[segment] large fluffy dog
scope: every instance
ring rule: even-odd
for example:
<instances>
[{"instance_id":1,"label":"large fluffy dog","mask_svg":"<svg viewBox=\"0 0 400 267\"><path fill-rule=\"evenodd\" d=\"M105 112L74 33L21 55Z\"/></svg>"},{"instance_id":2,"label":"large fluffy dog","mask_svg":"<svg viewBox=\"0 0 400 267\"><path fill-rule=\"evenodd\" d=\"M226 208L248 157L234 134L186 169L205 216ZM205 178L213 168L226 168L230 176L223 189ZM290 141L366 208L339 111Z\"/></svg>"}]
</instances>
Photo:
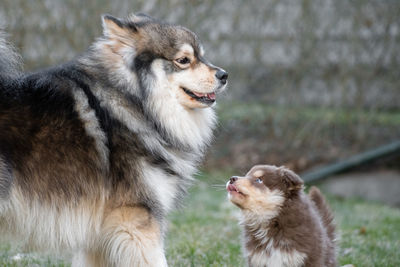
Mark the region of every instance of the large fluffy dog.
<instances>
[{"instance_id":1,"label":"large fluffy dog","mask_svg":"<svg viewBox=\"0 0 400 267\"><path fill-rule=\"evenodd\" d=\"M107 15L103 17L104 35L82 56L67 64L31 74L19 73L16 66L17 57L3 39L0 43L0 236L8 234L34 249L52 249L74 252L73 266L166 266L163 243L166 214L184 194L188 184L211 137L215 119L212 107L217 93L225 88L228 73L209 63L204 57L204 51L195 34L185 28L164 23L142 14L137 14L124 19L119 19Z\"/></svg>"}]
</instances>

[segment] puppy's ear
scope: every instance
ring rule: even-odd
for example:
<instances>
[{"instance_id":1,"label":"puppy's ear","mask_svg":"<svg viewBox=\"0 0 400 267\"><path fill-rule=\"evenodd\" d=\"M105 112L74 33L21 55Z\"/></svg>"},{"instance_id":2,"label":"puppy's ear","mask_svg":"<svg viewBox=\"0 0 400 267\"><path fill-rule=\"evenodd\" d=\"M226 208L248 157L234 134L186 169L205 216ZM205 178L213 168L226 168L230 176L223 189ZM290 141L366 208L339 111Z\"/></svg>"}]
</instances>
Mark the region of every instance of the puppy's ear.
<instances>
[{"instance_id":1,"label":"puppy's ear","mask_svg":"<svg viewBox=\"0 0 400 267\"><path fill-rule=\"evenodd\" d=\"M284 167L280 167L280 173L283 179L283 180L287 187L288 191L297 191L302 189L304 184L303 180L295 173L292 171Z\"/></svg>"},{"instance_id":2,"label":"puppy's ear","mask_svg":"<svg viewBox=\"0 0 400 267\"><path fill-rule=\"evenodd\" d=\"M107 14L106 14L102 16L103 33L105 37L122 37L126 36L130 33L136 32L137 31L137 27L136 26L133 22L127 23L126 23L120 19Z\"/></svg>"}]
</instances>

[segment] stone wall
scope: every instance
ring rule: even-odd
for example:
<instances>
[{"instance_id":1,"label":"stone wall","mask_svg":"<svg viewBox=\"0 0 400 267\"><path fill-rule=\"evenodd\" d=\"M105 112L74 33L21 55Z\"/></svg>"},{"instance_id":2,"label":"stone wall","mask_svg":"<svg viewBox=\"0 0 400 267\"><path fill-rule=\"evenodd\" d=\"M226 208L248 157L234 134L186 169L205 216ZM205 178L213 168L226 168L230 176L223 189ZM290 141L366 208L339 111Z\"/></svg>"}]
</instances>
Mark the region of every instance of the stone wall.
<instances>
[{"instance_id":1,"label":"stone wall","mask_svg":"<svg viewBox=\"0 0 400 267\"><path fill-rule=\"evenodd\" d=\"M101 31L100 15L106 12L121 17L131 12L144 12L167 21L184 25L198 33L206 48L208 58L214 63L227 69L230 74L230 91L226 95L227 100L261 101L271 104L306 105L337 107L352 107L374 109L399 109L400 102L400 1L394 0L258 0L247 1L231 0L184 1L170 0L123 0L117 1L95 0L91 1L71 0L40 0L36 1L16 0L2 0L0 4L0 24L11 34L11 38L23 55L27 70L65 61L84 51Z\"/></svg>"}]
</instances>

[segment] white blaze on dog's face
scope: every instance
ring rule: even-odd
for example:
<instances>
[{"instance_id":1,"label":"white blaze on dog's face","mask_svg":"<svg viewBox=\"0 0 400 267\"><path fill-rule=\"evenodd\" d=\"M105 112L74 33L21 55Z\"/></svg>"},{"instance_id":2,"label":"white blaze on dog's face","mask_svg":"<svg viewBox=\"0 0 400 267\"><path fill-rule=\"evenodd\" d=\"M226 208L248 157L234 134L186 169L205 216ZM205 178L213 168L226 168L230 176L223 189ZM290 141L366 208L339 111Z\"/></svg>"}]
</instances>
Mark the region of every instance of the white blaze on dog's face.
<instances>
[{"instance_id":1,"label":"white blaze on dog's face","mask_svg":"<svg viewBox=\"0 0 400 267\"><path fill-rule=\"evenodd\" d=\"M177 98L182 105L189 108L202 108L210 106L214 104L216 99L216 94L224 89L226 85L227 73L221 69L214 66L207 62L203 57L204 51L200 45L196 51L190 43L184 43L178 50L174 58L173 62L177 68L173 72L169 73L168 78L172 89L176 91Z\"/></svg>"},{"instance_id":2,"label":"white blaze on dog's face","mask_svg":"<svg viewBox=\"0 0 400 267\"><path fill-rule=\"evenodd\" d=\"M210 63L204 58L204 51L196 35L184 27L164 23L143 14L137 14L123 20L109 16L103 16L104 34L109 40L110 58L109 62L116 62L119 55L126 69L133 70L130 74L138 76L139 83L147 83L144 88L149 89L149 83L157 83L157 89L162 84L164 89L171 91L166 95L175 97L178 103L184 107L189 109L210 107L215 103L217 94L226 88L228 73ZM144 96L152 92L138 92ZM116 71L123 69L117 66ZM149 79L153 77L156 81Z\"/></svg>"},{"instance_id":3,"label":"white blaze on dog's face","mask_svg":"<svg viewBox=\"0 0 400 267\"><path fill-rule=\"evenodd\" d=\"M302 189L303 182L298 176L286 168L267 165L254 166L244 177L233 176L227 184L228 195L231 202L233 203L243 210L249 211L260 215L265 213L278 212L280 207L284 204L285 199L289 197L291 193Z\"/></svg>"}]
</instances>

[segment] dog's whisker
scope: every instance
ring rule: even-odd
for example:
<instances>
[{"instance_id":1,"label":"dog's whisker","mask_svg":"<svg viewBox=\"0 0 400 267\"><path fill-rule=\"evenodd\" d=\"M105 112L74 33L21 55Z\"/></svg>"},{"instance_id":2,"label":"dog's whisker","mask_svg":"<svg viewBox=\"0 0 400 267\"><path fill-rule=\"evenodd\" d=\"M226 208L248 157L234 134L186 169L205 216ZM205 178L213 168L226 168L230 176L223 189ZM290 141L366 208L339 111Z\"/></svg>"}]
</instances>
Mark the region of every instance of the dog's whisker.
<instances>
[{"instance_id":1,"label":"dog's whisker","mask_svg":"<svg viewBox=\"0 0 400 267\"><path fill-rule=\"evenodd\" d=\"M223 188L212 188L216 191L225 191L225 189Z\"/></svg>"},{"instance_id":2,"label":"dog's whisker","mask_svg":"<svg viewBox=\"0 0 400 267\"><path fill-rule=\"evenodd\" d=\"M224 185L212 185L209 187L216 188L221 188L225 189L226 186Z\"/></svg>"}]
</instances>

